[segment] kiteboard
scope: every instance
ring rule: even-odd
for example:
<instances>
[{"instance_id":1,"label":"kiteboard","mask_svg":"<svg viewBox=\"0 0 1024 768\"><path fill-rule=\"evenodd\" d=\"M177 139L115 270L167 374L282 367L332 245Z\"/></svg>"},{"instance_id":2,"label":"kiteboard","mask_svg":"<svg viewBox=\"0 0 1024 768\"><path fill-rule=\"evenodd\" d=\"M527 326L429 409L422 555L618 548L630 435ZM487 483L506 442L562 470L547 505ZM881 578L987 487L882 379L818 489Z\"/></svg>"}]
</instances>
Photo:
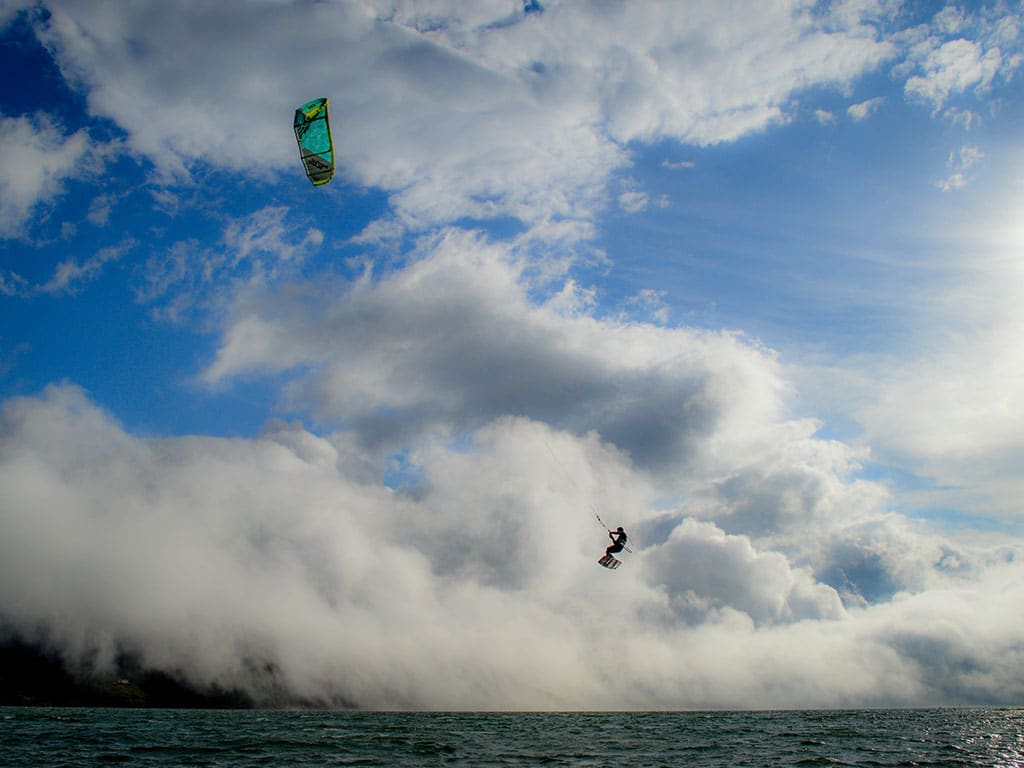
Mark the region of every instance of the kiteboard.
<instances>
[{"instance_id":1,"label":"kiteboard","mask_svg":"<svg viewBox=\"0 0 1024 768\"><path fill-rule=\"evenodd\" d=\"M600 565L612 570L616 569L623 563L610 554L606 554L597 561Z\"/></svg>"}]
</instances>

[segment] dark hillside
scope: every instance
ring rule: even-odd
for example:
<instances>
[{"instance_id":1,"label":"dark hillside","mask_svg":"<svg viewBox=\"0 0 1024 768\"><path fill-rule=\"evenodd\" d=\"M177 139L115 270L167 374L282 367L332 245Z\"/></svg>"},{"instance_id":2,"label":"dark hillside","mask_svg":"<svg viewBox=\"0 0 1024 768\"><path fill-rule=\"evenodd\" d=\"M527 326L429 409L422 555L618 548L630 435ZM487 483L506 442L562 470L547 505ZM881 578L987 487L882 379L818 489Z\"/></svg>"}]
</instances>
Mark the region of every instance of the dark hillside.
<instances>
[{"instance_id":1,"label":"dark hillside","mask_svg":"<svg viewBox=\"0 0 1024 768\"><path fill-rule=\"evenodd\" d=\"M120 661L117 675L104 676L71 674L64 666L59 657L39 646L15 639L0 640L0 706L59 706L189 708L249 708L253 703L240 692L210 691L197 691L164 672L142 671L132 659L125 657Z\"/></svg>"}]
</instances>

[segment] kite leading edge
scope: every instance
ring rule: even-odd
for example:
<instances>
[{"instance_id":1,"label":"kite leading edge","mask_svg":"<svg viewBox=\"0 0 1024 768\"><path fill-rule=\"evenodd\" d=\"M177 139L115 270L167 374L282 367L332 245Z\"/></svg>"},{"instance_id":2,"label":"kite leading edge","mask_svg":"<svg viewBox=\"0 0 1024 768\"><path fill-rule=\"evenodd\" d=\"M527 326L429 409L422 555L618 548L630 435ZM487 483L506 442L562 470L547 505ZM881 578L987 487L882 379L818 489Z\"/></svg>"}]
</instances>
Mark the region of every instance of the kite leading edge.
<instances>
[{"instance_id":1,"label":"kite leading edge","mask_svg":"<svg viewBox=\"0 0 1024 768\"><path fill-rule=\"evenodd\" d=\"M328 115L328 98L321 98L310 101L296 109L294 119L294 131L307 176L315 187L331 181L334 171L334 155Z\"/></svg>"}]
</instances>

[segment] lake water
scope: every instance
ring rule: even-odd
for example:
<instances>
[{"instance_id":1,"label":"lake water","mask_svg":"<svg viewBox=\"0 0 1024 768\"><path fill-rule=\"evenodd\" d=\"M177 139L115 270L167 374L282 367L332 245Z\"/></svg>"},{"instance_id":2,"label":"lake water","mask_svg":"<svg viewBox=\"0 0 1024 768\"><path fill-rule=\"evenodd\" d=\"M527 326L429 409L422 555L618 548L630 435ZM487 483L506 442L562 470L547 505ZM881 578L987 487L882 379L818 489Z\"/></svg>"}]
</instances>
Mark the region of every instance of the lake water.
<instances>
[{"instance_id":1,"label":"lake water","mask_svg":"<svg viewBox=\"0 0 1024 768\"><path fill-rule=\"evenodd\" d=\"M1024 766L1024 709L865 710L861 711L627 713L409 713L0 708L0 764L5 768L80 768L116 765L150 767L205 766L231 768L246 766L324 767L329 766L610 766L1014 766Z\"/></svg>"}]
</instances>

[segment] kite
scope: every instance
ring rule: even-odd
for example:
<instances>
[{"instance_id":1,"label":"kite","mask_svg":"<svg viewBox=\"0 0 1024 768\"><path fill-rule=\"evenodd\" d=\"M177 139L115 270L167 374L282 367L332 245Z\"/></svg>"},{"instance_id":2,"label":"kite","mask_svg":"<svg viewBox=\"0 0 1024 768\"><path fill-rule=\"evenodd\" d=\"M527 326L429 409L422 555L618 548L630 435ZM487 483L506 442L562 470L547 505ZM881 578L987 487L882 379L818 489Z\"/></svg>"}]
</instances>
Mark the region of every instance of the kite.
<instances>
[{"instance_id":1,"label":"kite","mask_svg":"<svg viewBox=\"0 0 1024 768\"><path fill-rule=\"evenodd\" d=\"M334 154L328 115L328 98L319 98L305 104L296 109L294 119L294 131L307 176L315 187L330 182L334 172Z\"/></svg>"}]
</instances>

